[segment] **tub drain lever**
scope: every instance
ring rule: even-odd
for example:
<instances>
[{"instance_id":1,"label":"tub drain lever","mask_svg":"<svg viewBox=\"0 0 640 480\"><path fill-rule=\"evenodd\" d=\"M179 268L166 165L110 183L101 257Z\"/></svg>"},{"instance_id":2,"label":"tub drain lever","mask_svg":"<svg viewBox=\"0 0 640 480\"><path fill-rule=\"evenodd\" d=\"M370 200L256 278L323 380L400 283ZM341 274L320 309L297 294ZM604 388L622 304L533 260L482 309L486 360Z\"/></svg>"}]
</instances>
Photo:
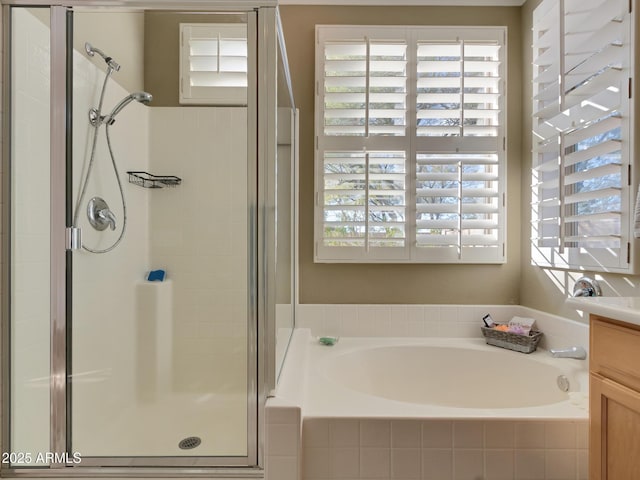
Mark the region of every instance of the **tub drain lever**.
<instances>
[{"instance_id":1,"label":"tub drain lever","mask_svg":"<svg viewBox=\"0 0 640 480\"><path fill-rule=\"evenodd\" d=\"M557 378L557 385L561 391L566 392L568 392L570 388L570 382L568 378L564 375L559 375Z\"/></svg>"}]
</instances>

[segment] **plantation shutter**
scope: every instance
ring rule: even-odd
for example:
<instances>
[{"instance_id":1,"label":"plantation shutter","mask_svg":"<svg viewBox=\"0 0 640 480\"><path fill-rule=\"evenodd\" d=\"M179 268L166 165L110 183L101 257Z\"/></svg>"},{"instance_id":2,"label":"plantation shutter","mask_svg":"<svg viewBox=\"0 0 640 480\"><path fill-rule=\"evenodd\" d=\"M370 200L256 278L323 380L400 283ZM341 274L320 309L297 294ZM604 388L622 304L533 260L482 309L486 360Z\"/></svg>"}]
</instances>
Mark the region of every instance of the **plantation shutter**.
<instances>
[{"instance_id":1,"label":"plantation shutter","mask_svg":"<svg viewBox=\"0 0 640 480\"><path fill-rule=\"evenodd\" d=\"M583 267L605 271L624 271L630 267L630 242L629 107L631 17L627 0L546 0L534 11L533 48L534 52L533 163L532 190L533 198L532 235L534 264L561 267Z\"/></svg>"},{"instance_id":2,"label":"plantation shutter","mask_svg":"<svg viewBox=\"0 0 640 480\"><path fill-rule=\"evenodd\" d=\"M420 33L417 40L417 88L415 158L416 170L415 196L416 216L416 258L432 262L501 262L505 259L504 214L505 169L504 160L506 143L504 117L505 59L505 30L469 28L462 32L432 28Z\"/></svg>"},{"instance_id":3,"label":"plantation shutter","mask_svg":"<svg viewBox=\"0 0 640 480\"><path fill-rule=\"evenodd\" d=\"M324 238L327 243L334 246L357 247L361 249L381 247L404 247L405 240L406 157L404 152L327 152L324 157Z\"/></svg>"},{"instance_id":4,"label":"plantation shutter","mask_svg":"<svg viewBox=\"0 0 640 480\"><path fill-rule=\"evenodd\" d=\"M328 136L360 136L393 135L404 136L406 128L406 44L402 42L378 42L374 40L363 39L362 41L340 42L327 42L325 46L324 79L324 134Z\"/></svg>"},{"instance_id":5,"label":"plantation shutter","mask_svg":"<svg viewBox=\"0 0 640 480\"><path fill-rule=\"evenodd\" d=\"M317 31L315 260L332 262L380 262L499 263L504 261L504 112L505 30L501 28L318 26Z\"/></svg>"},{"instance_id":6,"label":"plantation shutter","mask_svg":"<svg viewBox=\"0 0 640 480\"><path fill-rule=\"evenodd\" d=\"M419 43L417 49L418 61L417 136L497 136L499 127L501 87L500 58L500 46L497 42L489 43L469 43L459 41L455 43Z\"/></svg>"},{"instance_id":7,"label":"plantation shutter","mask_svg":"<svg viewBox=\"0 0 640 480\"><path fill-rule=\"evenodd\" d=\"M416 196L417 228L416 242L417 246L426 250L430 247L439 247L435 253L454 259L462 255L462 250L468 250L465 256L471 256L480 248L482 256L486 256L488 247L496 257L502 253L499 216L502 205L498 169L498 157L495 153L483 154L429 154L419 153L417 159L417 192Z\"/></svg>"},{"instance_id":8,"label":"plantation shutter","mask_svg":"<svg viewBox=\"0 0 640 480\"><path fill-rule=\"evenodd\" d=\"M247 105L247 24L180 24L181 45L180 54L181 71L180 102L184 104L192 103L230 105Z\"/></svg>"},{"instance_id":9,"label":"plantation shutter","mask_svg":"<svg viewBox=\"0 0 640 480\"><path fill-rule=\"evenodd\" d=\"M317 56L319 77L317 84L317 129L316 246L317 257L337 261L394 261L408 259L407 223L408 156L409 152L407 106L408 86L407 82L408 48L405 30L396 28L328 27L318 31L319 50Z\"/></svg>"}]
</instances>

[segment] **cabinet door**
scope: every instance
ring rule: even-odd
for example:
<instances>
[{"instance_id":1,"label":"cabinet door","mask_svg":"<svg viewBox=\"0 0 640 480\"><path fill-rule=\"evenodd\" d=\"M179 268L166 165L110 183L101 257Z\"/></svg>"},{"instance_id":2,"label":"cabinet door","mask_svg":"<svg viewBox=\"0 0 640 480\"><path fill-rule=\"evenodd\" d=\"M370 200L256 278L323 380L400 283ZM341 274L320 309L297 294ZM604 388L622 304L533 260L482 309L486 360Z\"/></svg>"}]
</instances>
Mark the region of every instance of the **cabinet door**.
<instances>
[{"instance_id":1,"label":"cabinet door","mask_svg":"<svg viewBox=\"0 0 640 480\"><path fill-rule=\"evenodd\" d=\"M640 479L640 393L630 389L592 372L590 384L590 409L591 413L590 426L590 480L621 480Z\"/></svg>"}]
</instances>

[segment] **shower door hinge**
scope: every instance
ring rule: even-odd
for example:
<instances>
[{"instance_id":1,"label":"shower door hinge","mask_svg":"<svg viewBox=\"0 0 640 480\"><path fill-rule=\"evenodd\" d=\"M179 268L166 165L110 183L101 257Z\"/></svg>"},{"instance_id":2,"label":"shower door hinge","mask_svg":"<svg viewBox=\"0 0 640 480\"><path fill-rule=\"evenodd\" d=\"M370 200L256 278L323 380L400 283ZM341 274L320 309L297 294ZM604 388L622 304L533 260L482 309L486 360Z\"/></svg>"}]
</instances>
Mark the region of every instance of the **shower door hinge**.
<instances>
[{"instance_id":1,"label":"shower door hinge","mask_svg":"<svg viewBox=\"0 0 640 480\"><path fill-rule=\"evenodd\" d=\"M80 250L82 247L82 232L80 228L76 227L65 227L65 249L69 251Z\"/></svg>"}]
</instances>

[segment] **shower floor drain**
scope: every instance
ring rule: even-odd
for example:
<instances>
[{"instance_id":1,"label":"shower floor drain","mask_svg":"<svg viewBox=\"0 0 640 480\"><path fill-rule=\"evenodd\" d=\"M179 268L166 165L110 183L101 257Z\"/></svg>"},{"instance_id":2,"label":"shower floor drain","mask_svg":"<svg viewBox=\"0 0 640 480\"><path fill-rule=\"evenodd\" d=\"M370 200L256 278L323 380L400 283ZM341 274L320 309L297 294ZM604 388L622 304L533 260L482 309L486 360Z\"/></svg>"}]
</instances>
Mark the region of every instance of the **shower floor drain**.
<instances>
[{"instance_id":1,"label":"shower floor drain","mask_svg":"<svg viewBox=\"0 0 640 480\"><path fill-rule=\"evenodd\" d=\"M180 449L188 450L189 449L193 449L197 447L201 444L201 438L199 437L194 436L190 437L187 437L180 441L178 445Z\"/></svg>"}]
</instances>

